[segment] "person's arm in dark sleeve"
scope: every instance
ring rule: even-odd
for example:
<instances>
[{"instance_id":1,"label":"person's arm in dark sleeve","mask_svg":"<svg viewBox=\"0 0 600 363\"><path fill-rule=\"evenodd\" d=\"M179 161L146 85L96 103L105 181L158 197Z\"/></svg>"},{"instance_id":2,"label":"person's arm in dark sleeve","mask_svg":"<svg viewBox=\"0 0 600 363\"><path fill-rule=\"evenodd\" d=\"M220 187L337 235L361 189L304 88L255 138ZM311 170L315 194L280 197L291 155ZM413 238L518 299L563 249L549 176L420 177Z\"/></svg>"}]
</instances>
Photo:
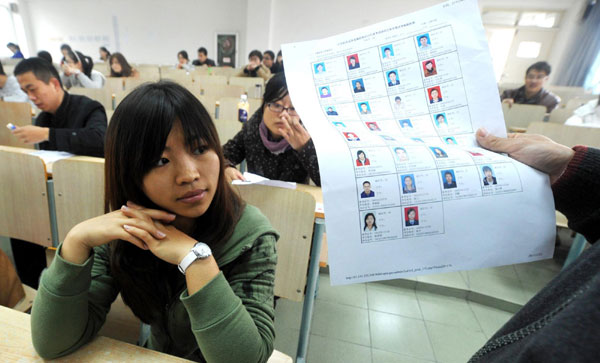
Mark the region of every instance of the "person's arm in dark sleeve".
<instances>
[{"instance_id":1,"label":"person's arm in dark sleeve","mask_svg":"<svg viewBox=\"0 0 600 363\"><path fill-rule=\"evenodd\" d=\"M230 163L230 165L234 166L242 162L246 157L246 152L244 144L244 135L246 131L247 127L247 122L238 133L223 146L223 151L225 159Z\"/></svg>"},{"instance_id":2,"label":"person's arm in dark sleeve","mask_svg":"<svg viewBox=\"0 0 600 363\"><path fill-rule=\"evenodd\" d=\"M556 209L563 213L567 218L569 227L584 236L592 244L600 238L600 150L584 146L574 146L575 154L563 174L552 186Z\"/></svg>"},{"instance_id":3,"label":"person's arm in dark sleeve","mask_svg":"<svg viewBox=\"0 0 600 363\"><path fill-rule=\"evenodd\" d=\"M303 167L308 173L310 177L317 186L321 186L319 167L318 160L315 147L312 138L301 148L301 149L295 152Z\"/></svg>"},{"instance_id":4,"label":"person's arm in dark sleeve","mask_svg":"<svg viewBox=\"0 0 600 363\"><path fill-rule=\"evenodd\" d=\"M50 128L49 135L49 142L50 146L57 150L70 152L79 155L84 155L102 157L104 156L104 142L107 125L107 118L103 107L99 103L97 107L93 108L87 117L87 121L83 128Z\"/></svg>"}]
</instances>

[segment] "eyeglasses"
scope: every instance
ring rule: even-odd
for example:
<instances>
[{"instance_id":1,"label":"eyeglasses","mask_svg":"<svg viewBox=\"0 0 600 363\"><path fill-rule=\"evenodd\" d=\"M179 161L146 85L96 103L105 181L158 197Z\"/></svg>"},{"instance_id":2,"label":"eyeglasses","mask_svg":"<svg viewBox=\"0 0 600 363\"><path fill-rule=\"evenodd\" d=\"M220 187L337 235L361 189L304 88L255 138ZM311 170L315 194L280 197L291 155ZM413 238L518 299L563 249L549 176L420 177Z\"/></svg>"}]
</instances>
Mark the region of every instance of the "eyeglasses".
<instances>
[{"instance_id":1,"label":"eyeglasses","mask_svg":"<svg viewBox=\"0 0 600 363\"><path fill-rule=\"evenodd\" d=\"M291 107L288 108L281 105L277 103L269 103L271 102L267 103L267 107L273 112L278 113L280 113L284 111L287 111L290 116L297 116L297 112L296 112L295 108Z\"/></svg>"}]
</instances>

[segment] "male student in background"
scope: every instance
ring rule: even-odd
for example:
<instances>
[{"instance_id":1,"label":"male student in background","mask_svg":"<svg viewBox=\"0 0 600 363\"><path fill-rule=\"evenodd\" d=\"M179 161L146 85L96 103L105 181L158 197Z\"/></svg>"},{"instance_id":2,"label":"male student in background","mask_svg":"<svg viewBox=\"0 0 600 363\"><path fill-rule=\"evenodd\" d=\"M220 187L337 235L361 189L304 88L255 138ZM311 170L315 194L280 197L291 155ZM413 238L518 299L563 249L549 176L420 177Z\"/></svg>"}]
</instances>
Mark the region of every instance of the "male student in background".
<instances>
[{"instance_id":1,"label":"male student in background","mask_svg":"<svg viewBox=\"0 0 600 363\"><path fill-rule=\"evenodd\" d=\"M43 111L36 119L34 125L18 127L10 132L24 143L29 144L39 144L39 148L43 150L53 150L70 152L75 154L100 157L104 157L104 141L107 124L107 117L103 106L98 102L84 96L76 95L71 95L64 90L56 69L44 59L34 57L22 61L14 68L14 73L22 89L36 106Z\"/></svg>"},{"instance_id":2,"label":"male student in background","mask_svg":"<svg viewBox=\"0 0 600 363\"><path fill-rule=\"evenodd\" d=\"M206 48L202 47L200 47L197 52L197 59L192 62L193 66L201 66L205 65L211 67L215 67L215 63L214 60L208 58L207 56L207 52Z\"/></svg>"},{"instance_id":3,"label":"male student in background","mask_svg":"<svg viewBox=\"0 0 600 363\"><path fill-rule=\"evenodd\" d=\"M248 58L249 62L237 76L246 77L260 77L267 81L271 78L272 74L269 68L268 68L262 63L263 56L261 52L257 50L252 50L249 54Z\"/></svg>"},{"instance_id":4,"label":"male student in background","mask_svg":"<svg viewBox=\"0 0 600 363\"><path fill-rule=\"evenodd\" d=\"M42 111L35 121L35 125L20 126L11 132L23 142L29 144L38 144L41 150L50 150L65 151L80 155L104 157L104 142L107 125L107 119L105 111L101 104L84 96L76 95L71 95L64 90L58 74L54 66L42 58L34 57L22 61L14 68L14 73L20 85L31 101ZM23 283L37 289L40 273L46 266L44 247L25 241L11 239L11 244L18 273Z\"/></svg>"},{"instance_id":5,"label":"male student in background","mask_svg":"<svg viewBox=\"0 0 600 363\"><path fill-rule=\"evenodd\" d=\"M542 61L533 64L527 69L525 77L525 84L521 87L516 89L506 90L502 93L501 98L502 102L511 106L516 103L517 104L542 105L546 107L548 113L555 109L561 101L558 96L543 88L548 79L551 72L551 66L546 62Z\"/></svg>"}]
</instances>

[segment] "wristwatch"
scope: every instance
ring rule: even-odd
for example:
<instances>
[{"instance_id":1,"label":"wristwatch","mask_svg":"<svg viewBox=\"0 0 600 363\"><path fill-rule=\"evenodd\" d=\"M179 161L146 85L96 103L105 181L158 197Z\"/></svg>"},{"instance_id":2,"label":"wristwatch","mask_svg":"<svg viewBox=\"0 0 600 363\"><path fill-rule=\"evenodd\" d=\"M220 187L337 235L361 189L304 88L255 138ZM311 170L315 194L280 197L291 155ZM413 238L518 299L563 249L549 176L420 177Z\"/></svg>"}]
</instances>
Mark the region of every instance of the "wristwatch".
<instances>
[{"instance_id":1,"label":"wristwatch","mask_svg":"<svg viewBox=\"0 0 600 363\"><path fill-rule=\"evenodd\" d=\"M181 273L185 274L188 267L195 261L199 259L205 259L211 256L212 252L210 248L207 244L201 242L197 242L187 255L185 256L179 264L178 267Z\"/></svg>"}]
</instances>

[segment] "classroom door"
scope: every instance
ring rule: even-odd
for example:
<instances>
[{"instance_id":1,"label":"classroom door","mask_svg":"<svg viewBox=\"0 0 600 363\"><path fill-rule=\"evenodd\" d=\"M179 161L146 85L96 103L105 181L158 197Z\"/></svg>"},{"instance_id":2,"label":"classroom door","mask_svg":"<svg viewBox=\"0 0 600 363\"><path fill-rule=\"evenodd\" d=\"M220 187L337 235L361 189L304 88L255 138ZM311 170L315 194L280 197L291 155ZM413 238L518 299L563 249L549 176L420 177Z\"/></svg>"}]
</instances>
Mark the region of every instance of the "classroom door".
<instances>
[{"instance_id":1,"label":"classroom door","mask_svg":"<svg viewBox=\"0 0 600 363\"><path fill-rule=\"evenodd\" d=\"M551 50L557 29L553 28L524 27L516 29L505 67L500 82L503 83L522 83L524 79L526 69L535 62L547 60Z\"/></svg>"}]
</instances>

